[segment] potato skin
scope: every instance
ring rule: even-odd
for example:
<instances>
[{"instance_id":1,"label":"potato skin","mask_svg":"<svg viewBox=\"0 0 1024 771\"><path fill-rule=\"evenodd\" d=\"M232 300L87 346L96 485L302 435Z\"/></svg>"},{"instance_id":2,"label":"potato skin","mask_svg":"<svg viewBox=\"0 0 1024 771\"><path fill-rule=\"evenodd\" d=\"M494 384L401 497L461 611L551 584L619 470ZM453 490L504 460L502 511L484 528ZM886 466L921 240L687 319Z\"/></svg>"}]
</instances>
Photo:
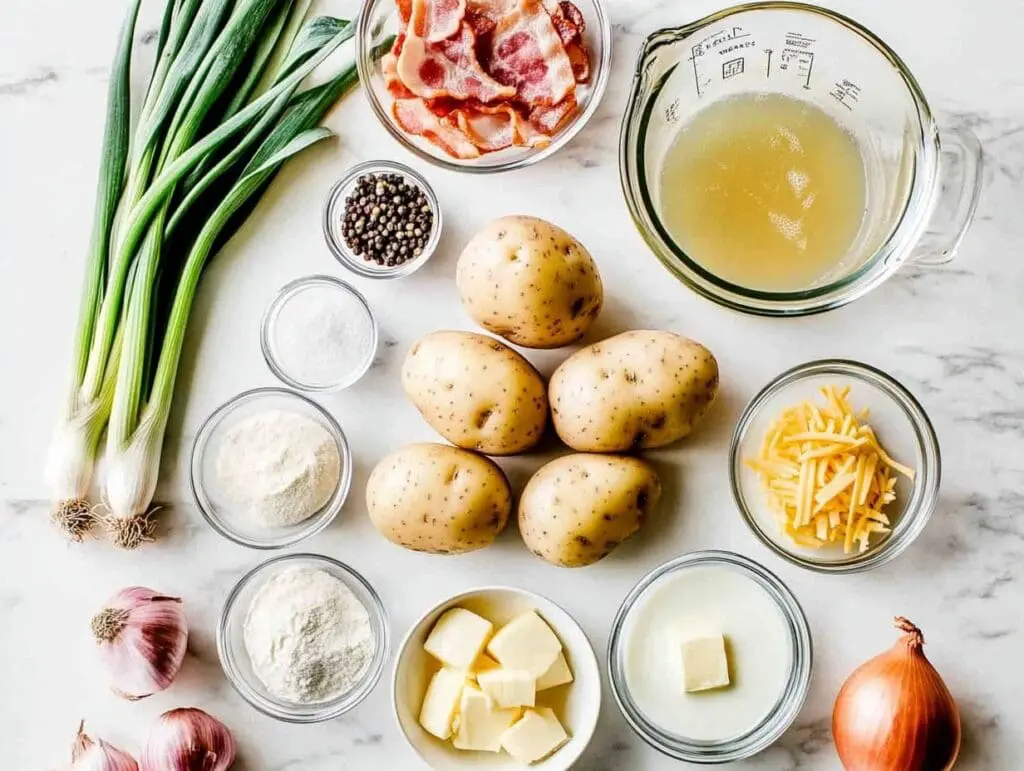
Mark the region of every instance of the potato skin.
<instances>
[{"instance_id":1,"label":"potato skin","mask_svg":"<svg viewBox=\"0 0 1024 771\"><path fill-rule=\"evenodd\" d=\"M506 525L511 509L511 490L504 473L489 458L461 449L436 443L421 443L408 446L383 458L372 471L367 484L366 497L370 519L381 534L394 543L410 550L439 554L461 554L489 546Z\"/></svg>"},{"instance_id":2,"label":"potato skin","mask_svg":"<svg viewBox=\"0 0 1024 771\"><path fill-rule=\"evenodd\" d=\"M534 446L542 437L547 424L548 410L547 391L543 378L526 359L500 341L481 334L453 331L441 331L427 335L411 347L403 363L402 381L405 392L427 422L447 440L459 447L493 455L507 455L522 452Z\"/></svg>"},{"instance_id":3,"label":"potato skin","mask_svg":"<svg viewBox=\"0 0 1024 771\"><path fill-rule=\"evenodd\" d=\"M599 561L643 526L661 498L662 484L651 465L637 458L589 454L574 454L556 459L539 469L526 485L519 502L518 519L520 532L527 547L536 555L553 564L564 567L583 567Z\"/></svg>"},{"instance_id":4,"label":"potato skin","mask_svg":"<svg viewBox=\"0 0 1024 771\"><path fill-rule=\"evenodd\" d=\"M530 348L555 348L569 344L581 338L599 314L603 303L603 286L596 264L587 250L568 232L542 219L525 216L506 216L490 222L470 240L459 258L456 279L463 305L471 317L484 328L518 345Z\"/></svg>"},{"instance_id":5,"label":"potato skin","mask_svg":"<svg viewBox=\"0 0 1024 771\"><path fill-rule=\"evenodd\" d=\"M666 331L637 330L624 333L586 347L571 356L556 369L548 386L554 426L561 440L575 450L587 452L617 452L665 446L688 435L706 412L717 394L719 380L718 363L709 350L694 341Z\"/></svg>"}]
</instances>

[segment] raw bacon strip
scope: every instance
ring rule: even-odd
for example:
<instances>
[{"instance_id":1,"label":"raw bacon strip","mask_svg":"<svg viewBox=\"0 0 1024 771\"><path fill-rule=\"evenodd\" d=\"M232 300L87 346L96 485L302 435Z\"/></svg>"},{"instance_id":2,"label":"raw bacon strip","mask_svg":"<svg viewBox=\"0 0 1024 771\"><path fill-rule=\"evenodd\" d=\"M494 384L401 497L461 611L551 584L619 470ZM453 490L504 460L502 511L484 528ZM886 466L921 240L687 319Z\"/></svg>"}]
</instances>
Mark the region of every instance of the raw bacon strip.
<instances>
[{"instance_id":1,"label":"raw bacon strip","mask_svg":"<svg viewBox=\"0 0 1024 771\"><path fill-rule=\"evenodd\" d=\"M468 0L467 11L469 13L486 18L495 24L515 9L520 0Z\"/></svg>"},{"instance_id":2,"label":"raw bacon strip","mask_svg":"<svg viewBox=\"0 0 1024 771\"><path fill-rule=\"evenodd\" d=\"M572 113L576 110L578 105L574 94L571 94L561 102L553 106L539 105L530 110L529 121L536 130L546 135L554 135Z\"/></svg>"},{"instance_id":3,"label":"raw bacon strip","mask_svg":"<svg viewBox=\"0 0 1024 771\"><path fill-rule=\"evenodd\" d=\"M585 18L579 8L571 2L567 0L562 0L558 5L558 15L567 20L572 24L576 31L576 35L581 38L586 28L586 23Z\"/></svg>"},{"instance_id":4,"label":"raw bacon strip","mask_svg":"<svg viewBox=\"0 0 1024 771\"><path fill-rule=\"evenodd\" d=\"M515 144L518 136L516 125L521 120L517 112L510 106L506 104L489 109L465 108L455 110L450 117L477 148L483 152L493 152L508 148Z\"/></svg>"},{"instance_id":5,"label":"raw bacon strip","mask_svg":"<svg viewBox=\"0 0 1024 771\"><path fill-rule=\"evenodd\" d=\"M467 24L461 24L459 35L436 43L428 44L421 38L410 36L406 38L397 62L397 73L404 84L412 93L425 98L449 97L457 99L474 99L484 103L514 97L516 93L515 87L501 84L485 72L477 59L475 50L476 36Z\"/></svg>"},{"instance_id":6,"label":"raw bacon strip","mask_svg":"<svg viewBox=\"0 0 1024 771\"><path fill-rule=\"evenodd\" d=\"M586 83L589 79L591 73L589 52L581 41L566 43L565 49L571 63L573 72L575 79L578 83Z\"/></svg>"},{"instance_id":7,"label":"raw bacon strip","mask_svg":"<svg viewBox=\"0 0 1024 771\"><path fill-rule=\"evenodd\" d=\"M489 53L490 72L499 82L515 87L518 100L528 105L557 105L574 89L575 83L572 66L550 16L539 0L520 0L519 7L500 20L492 36Z\"/></svg>"},{"instance_id":8,"label":"raw bacon strip","mask_svg":"<svg viewBox=\"0 0 1024 771\"><path fill-rule=\"evenodd\" d=\"M434 114L423 100L418 98L396 100L392 108L394 117L399 126L409 134L422 136L440 147L451 156L461 159L472 159L480 156L480 151L458 127L451 124L446 118L442 118Z\"/></svg>"},{"instance_id":9,"label":"raw bacon strip","mask_svg":"<svg viewBox=\"0 0 1024 771\"><path fill-rule=\"evenodd\" d=\"M397 58L394 53L389 52L381 58L382 73L386 87L390 94L396 99L402 99L413 98L415 95L407 89L398 76L397 69Z\"/></svg>"},{"instance_id":10,"label":"raw bacon strip","mask_svg":"<svg viewBox=\"0 0 1024 771\"><path fill-rule=\"evenodd\" d=\"M412 34L429 42L437 42L453 36L458 32L466 12L466 0L413 0L409 20L409 28Z\"/></svg>"},{"instance_id":11,"label":"raw bacon strip","mask_svg":"<svg viewBox=\"0 0 1024 771\"><path fill-rule=\"evenodd\" d=\"M567 46L579 37L579 32L573 23L561 15L554 14L550 17L562 43Z\"/></svg>"},{"instance_id":12,"label":"raw bacon strip","mask_svg":"<svg viewBox=\"0 0 1024 771\"><path fill-rule=\"evenodd\" d=\"M403 30L408 24L412 14L412 0L396 0L396 5L402 25Z\"/></svg>"}]
</instances>

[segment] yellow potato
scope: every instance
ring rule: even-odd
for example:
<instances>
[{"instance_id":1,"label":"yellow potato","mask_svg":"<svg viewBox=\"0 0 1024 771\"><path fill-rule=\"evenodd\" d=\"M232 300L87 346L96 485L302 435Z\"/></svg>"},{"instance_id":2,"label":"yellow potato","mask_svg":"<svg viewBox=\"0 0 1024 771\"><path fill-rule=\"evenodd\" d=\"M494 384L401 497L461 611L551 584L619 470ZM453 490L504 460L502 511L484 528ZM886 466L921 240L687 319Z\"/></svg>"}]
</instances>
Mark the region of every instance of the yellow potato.
<instances>
[{"instance_id":1,"label":"yellow potato","mask_svg":"<svg viewBox=\"0 0 1024 771\"><path fill-rule=\"evenodd\" d=\"M443 554L464 553L488 546L505 527L511 510L511 493L508 481L499 467L484 456L442 444L422 443L408 446L382 459L372 471L367 484L366 497L370 519L381 534L394 543L415 551Z\"/></svg>"},{"instance_id":2,"label":"yellow potato","mask_svg":"<svg viewBox=\"0 0 1024 771\"><path fill-rule=\"evenodd\" d=\"M571 356L557 368L550 381L549 394L554 425L560 438L573 449L586 452L616 452L664 446L687 436L705 413L717 394L719 377L717 363L711 352L698 343L670 332L639 330L624 333L584 348Z\"/></svg>"},{"instance_id":3,"label":"yellow potato","mask_svg":"<svg viewBox=\"0 0 1024 771\"><path fill-rule=\"evenodd\" d=\"M491 222L473 237L460 256L456 274L457 284L463 304L470 316L484 328L518 345L531 348L555 348L569 344L582 337L599 313L603 302L603 287L597 267L588 251L569 233L542 219L524 216L506 216Z\"/></svg>"},{"instance_id":4,"label":"yellow potato","mask_svg":"<svg viewBox=\"0 0 1024 771\"><path fill-rule=\"evenodd\" d=\"M550 563L564 567L581 567L597 562L640 529L660 500L662 486L652 466L637 458L590 454L574 454L553 460L536 472L524 489L518 507L519 529L525 543L532 552Z\"/></svg>"},{"instance_id":5,"label":"yellow potato","mask_svg":"<svg viewBox=\"0 0 1024 771\"><path fill-rule=\"evenodd\" d=\"M526 359L500 341L484 335L466 332L442 331L429 334L413 345L405 359L402 370L402 381L405 392L427 422L446 439L459 447L494 455L510 455L529 449L541 439L547 422L548 408L546 387L541 376Z\"/></svg>"}]
</instances>

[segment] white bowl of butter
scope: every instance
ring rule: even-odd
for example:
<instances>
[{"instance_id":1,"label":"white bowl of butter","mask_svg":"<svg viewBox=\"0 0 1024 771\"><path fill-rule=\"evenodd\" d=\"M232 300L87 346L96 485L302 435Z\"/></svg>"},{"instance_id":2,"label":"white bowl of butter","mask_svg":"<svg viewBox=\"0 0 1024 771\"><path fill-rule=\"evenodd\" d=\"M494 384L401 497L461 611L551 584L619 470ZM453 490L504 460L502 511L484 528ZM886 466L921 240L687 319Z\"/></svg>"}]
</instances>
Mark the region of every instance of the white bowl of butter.
<instances>
[{"instance_id":1,"label":"white bowl of butter","mask_svg":"<svg viewBox=\"0 0 1024 771\"><path fill-rule=\"evenodd\" d=\"M565 771L580 757L594 733L600 709L601 687L597 658L585 633L567 612L543 596L513 587L484 587L462 593L434 606L418 620L399 646L392 684L393 707L400 729L419 758L434 771L459 771L466 769Z\"/></svg>"}]
</instances>

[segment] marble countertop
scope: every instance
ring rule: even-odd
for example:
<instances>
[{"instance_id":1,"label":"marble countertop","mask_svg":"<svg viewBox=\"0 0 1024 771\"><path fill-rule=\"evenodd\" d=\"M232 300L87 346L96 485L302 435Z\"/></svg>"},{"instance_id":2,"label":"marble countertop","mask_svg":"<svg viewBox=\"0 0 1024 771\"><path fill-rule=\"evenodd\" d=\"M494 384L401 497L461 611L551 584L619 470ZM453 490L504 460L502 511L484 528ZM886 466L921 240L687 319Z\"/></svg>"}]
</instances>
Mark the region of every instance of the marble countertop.
<instances>
[{"instance_id":1,"label":"marble countertop","mask_svg":"<svg viewBox=\"0 0 1024 771\"><path fill-rule=\"evenodd\" d=\"M759 771L838 771L830 736L830 711L839 684L856 664L892 644L891 616L905 613L927 631L928 651L962 706L965 733L961 769L978 771L1015 770L1024 754L1021 648L1024 643L1024 234L1024 86L1020 55L1024 5L993 0L837 0L828 4L864 22L900 51L945 119L973 127L984 141L988 162L979 214L957 261L941 269L907 269L862 301L823 316L788 322L744 317L713 306L668 277L633 228L620 195L616 158L618 127L633 61L644 35L661 26L693 19L724 4L710 0L611 0L616 67L602 107L582 136L548 162L494 179L444 173L413 160L376 124L362 95L353 95L329 116L341 139L316 148L286 169L245 229L215 261L198 297L164 455L161 542L134 553L116 553L106 543L66 544L50 526L41 469L66 374L91 211L110 53L124 1L4 0L0 13L0 476L0 766L17 771L55 767L83 717L93 733L137 753L152 719L174 705L199 705L225 720L239 740L239 769L255 771L411 770L419 766L393 723L386 679L363 705L343 719L305 728L276 722L249 709L222 677L214 646L215 621L227 590L264 555L228 543L204 525L187 492L186 456L196 429L213 408L242 389L275 384L260 355L256 329L265 306L279 286L303 273L341 274L320 235L320 203L327 188L351 163L380 156L410 162L430 176L444 205L447 227L440 254L413 279L396 282L355 281L379 313L383 343L374 369L356 388L320 400L344 424L356 456L355 491L338 522L305 546L351 563L379 589L398 637L427 606L457 591L487 583L508 583L543 592L575 614L603 657L611 617L628 588L650 568L683 551L713 547L737 550L776 570L802 601L815 635L816 663L810 698L795 725L774 748L737 767ZM570 572L545 565L524 551L512 528L493 549L454 559L402 552L384 541L368 523L359 493L375 461L404 442L432 439L432 433L402 396L397 375L403 352L415 337L437 328L471 328L458 304L452 277L459 246L489 218L510 212L540 214L577 234L596 255L609 292L601 332L644 326L676 330L707 343L721 361L722 399L697 434L674 449L653 454L670 492L658 520L596 568ZM733 509L724 468L729 434L746 400L779 370L821 355L859 358L891 372L920 397L938 429L945 458L941 502L920 541L894 563L860 576L822 578L783 563L756 542ZM113 591L135 583L184 596L193 630L184 670L171 690L138 703L123 702L109 692L89 650L88 618ZM579 768L588 771L653 771L678 767L634 737L607 692L599 730ZM519 485L541 459L524 457L505 464ZM158 3L147 2L139 37L151 43ZM560 355L542 354L535 361L550 372ZM352 12L341 0L325 0L326 10Z\"/></svg>"}]
</instances>

